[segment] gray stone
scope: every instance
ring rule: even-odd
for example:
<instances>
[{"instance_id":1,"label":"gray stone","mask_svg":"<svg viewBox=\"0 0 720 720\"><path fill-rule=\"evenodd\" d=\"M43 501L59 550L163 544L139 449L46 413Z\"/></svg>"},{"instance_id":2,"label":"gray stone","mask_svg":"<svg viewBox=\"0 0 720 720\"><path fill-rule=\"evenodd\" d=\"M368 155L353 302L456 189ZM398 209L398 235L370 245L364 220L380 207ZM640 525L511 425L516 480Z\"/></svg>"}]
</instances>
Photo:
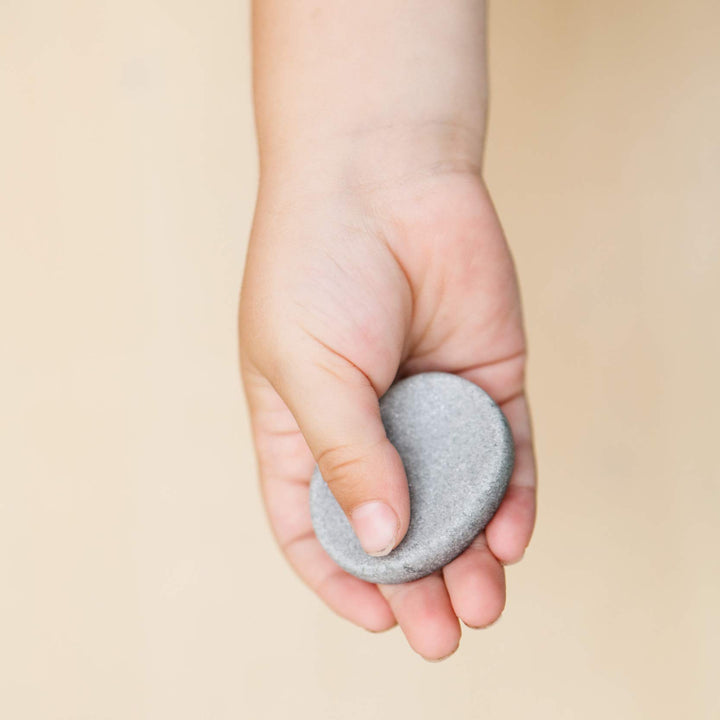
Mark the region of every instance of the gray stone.
<instances>
[{"instance_id":1,"label":"gray stone","mask_svg":"<svg viewBox=\"0 0 720 720\"><path fill-rule=\"evenodd\" d=\"M465 550L493 516L505 494L514 463L514 444L508 424L501 410L480 387L453 374L430 372L412 376L395 383L380 400L381 415L388 436L403 460L410 488L411 518L408 532L398 547L385 557L373 557L363 551L345 515L316 468L311 481L310 506L314 529L321 544L338 565L358 578L377 583L403 583L423 577L443 567Z\"/></svg>"}]
</instances>

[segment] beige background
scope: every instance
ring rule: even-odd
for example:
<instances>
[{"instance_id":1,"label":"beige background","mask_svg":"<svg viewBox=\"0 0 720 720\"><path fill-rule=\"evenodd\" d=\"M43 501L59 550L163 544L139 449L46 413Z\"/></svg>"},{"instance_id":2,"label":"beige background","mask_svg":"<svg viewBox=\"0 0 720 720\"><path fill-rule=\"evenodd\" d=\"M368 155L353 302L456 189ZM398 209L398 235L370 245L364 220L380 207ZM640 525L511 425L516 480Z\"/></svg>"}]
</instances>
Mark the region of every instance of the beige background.
<instances>
[{"instance_id":1,"label":"beige background","mask_svg":"<svg viewBox=\"0 0 720 720\"><path fill-rule=\"evenodd\" d=\"M509 604L502 621L487 631L466 633L459 653L442 665L427 664L409 652L398 630L372 637L329 614L282 562L262 517L236 365L236 300L256 178L249 83L247 6L230 0L0 1L0 519L0 717L17 720L300 718L719 718L720 492L718 481L720 186L720 5L715 1L498 1L491 9L492 100L487 175L517 257L532 346L531 384L541 475L540 515L535 540L523 563L509 570Z\"/></svg>"}]
</instances>

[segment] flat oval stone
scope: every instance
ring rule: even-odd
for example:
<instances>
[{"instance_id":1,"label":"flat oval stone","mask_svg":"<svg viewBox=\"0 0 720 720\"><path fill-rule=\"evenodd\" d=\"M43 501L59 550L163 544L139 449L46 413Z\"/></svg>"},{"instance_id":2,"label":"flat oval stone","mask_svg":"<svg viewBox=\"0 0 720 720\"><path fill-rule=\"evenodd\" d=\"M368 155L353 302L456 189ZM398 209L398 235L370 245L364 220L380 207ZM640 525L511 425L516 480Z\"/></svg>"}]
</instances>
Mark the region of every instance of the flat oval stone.
<instances>
[{"instance_id":1,"label":"flat oval stone","mask_svg":"<svg viewBox=\"0 0 720 720\"><path fill-rule=\"evenodd\" d=\"M409 377L394 384L380 400L381 415L388 437L402 458L409 484L411 514L409 530L401 543L385 557L370 556L364 552L347 519L316 467L310 485L310 509L315 532L321 544L339 566L359 578L376 583L403 583L423 577L443 567L466 549L494 515L506 491L514 463L514 445L509 426L501 410L479 386L455 375L439 372L428 372Z\"/></svg>"}]
</instances>

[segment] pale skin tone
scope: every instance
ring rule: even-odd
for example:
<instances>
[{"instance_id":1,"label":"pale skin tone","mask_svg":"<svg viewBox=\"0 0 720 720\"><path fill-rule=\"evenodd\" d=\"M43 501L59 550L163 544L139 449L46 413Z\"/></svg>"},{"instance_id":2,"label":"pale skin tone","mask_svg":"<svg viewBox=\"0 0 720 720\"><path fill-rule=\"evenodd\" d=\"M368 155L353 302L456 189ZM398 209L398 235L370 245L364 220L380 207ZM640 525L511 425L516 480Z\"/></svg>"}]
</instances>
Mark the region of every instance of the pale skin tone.
<instances>
[{"instance_id":1,"label":"pale skin tone","mask_svg":"<svg viewBox=\"0 0 720 720\"><path fill-rule=\"evenodd\" d=\"M338 0L256 0L253 19L255 102L261 164L261 179L241 298L240 339L243 380L250 409L264 501L275 537L294 570L334 612L371 631L383 631L399 624L413 649L428 660L442 659L458 648L462 623L471 628L486 627L498 618L505 605L505 565L520 560L530 539L535 518L535 472L529 416L524 387L526 348L514 265L481 173L486 111L484 5L476 0L371 0L361 3ZM408 584L376 586L348 575L329 558L313 534L308 502L309 480L316 461L367 551L379 555L389 552L404 537L410 518L405 470L379 422L378 400L395 378L430 370L453 372L482 386L501 406L511 424L516 447L516 464L505 499L486 529L463 554L435 574Z\"/></svg>"}]
</instances>

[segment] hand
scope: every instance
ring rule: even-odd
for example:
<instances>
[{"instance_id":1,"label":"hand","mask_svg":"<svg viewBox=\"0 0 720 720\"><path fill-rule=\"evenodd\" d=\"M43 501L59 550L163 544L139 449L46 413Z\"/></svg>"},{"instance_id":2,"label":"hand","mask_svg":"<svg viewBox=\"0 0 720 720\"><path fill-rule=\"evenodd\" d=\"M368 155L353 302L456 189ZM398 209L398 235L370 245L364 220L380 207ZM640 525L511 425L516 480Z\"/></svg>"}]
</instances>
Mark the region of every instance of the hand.
<instances>
[{"instance_id":1,"label":"hand","mask_svg":"<svg viewBox=\"0 0 720 720\"><path fill-rule=\"evenodd\" d=\"M395 182L355 186L351 182L319 194L277 187L261 189L244 278L240 318L242 374L250 409L264 501L279 546L302 579L337 613L371 631L383 631L399 623L413 649L429 660L451 655L460 641L460 620L474 628L487 626L499 617L505 605L504 565L520 559L529 541L535 517L535 474L529 415L524 391L525 345L515 271L503 234L482 179L468 168L435 168L432 172L414 173ZM314 535L309 512L309 479L316 462L368 552L384 555L403 538L409 523L409 500L402 462L384 434L377 401L397 377L433 370L451 372L479 384L501 406L510 423L516 446L516 463L507 494L492 521L463 554L435 574L404 585L377 586L348 575L329 558Z\"/></svg>"}]
</instances>

